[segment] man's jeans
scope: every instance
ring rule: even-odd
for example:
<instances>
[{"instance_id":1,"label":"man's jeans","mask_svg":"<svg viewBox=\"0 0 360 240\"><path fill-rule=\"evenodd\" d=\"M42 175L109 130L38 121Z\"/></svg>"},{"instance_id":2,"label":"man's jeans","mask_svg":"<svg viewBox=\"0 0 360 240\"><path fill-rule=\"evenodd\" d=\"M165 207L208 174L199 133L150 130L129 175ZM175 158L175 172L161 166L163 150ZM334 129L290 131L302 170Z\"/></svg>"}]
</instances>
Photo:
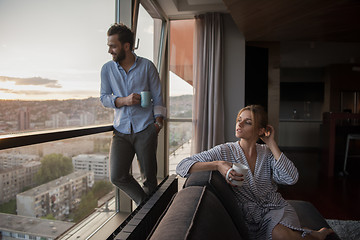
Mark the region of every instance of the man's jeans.
<instances>
[{"instance_id":1,"label":"man's jeans","mask_svg":"<svg viewBox=\"0 0 360 240\"><path fill-rule=\"evenodd\" d=\"M110 179L113 184L123 191L139 205L157 186L157 163L156 159L157 139L157 132L154 124L150 124L146 129L138 133L126 134L119 133L118 131L114 130L113 135L110 152ZM130 169L135 153L136 155L144 175L144 190L140 185L133 177L130 173Z\"/></svg>"}]
</instances>

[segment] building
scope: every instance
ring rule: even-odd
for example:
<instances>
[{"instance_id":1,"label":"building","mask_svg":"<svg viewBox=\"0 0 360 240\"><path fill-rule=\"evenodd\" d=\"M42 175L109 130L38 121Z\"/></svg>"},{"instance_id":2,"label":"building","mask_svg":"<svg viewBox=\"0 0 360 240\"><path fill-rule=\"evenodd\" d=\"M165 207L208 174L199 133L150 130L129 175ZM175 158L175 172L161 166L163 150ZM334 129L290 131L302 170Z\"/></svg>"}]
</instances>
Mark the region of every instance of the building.
<instances>
[{"instance_id":1,"label":"building","mask_svg":"<svg viewBox=\"0 0 360 240\"><path fill-rule=\"evenodd\" d=\"M45 126L46 124L46 127L56 128L68 126L67 125L68 116L65 113L61 112L57 112L59 113L53 114L51 115L51 119L50 121L46 121Z\"/></svg>"},{"instance_id":2,"label":"building","mask_svg":"<svg viewBox=\"0 0 360 240\"><path fill-rule=\"evenodd\" d=\"M73 165L75 170L86 170L94 172L94 176L95 180L108 179L109 175L109 157L107 156L95 154L81 154L72 158Z\"/></svg>"},{"instance_id":3,"label":"building","mask_svg":"<svg viewBox=\"0 0 360 240\"><path fill-rule=\"evenodd\" d=\"M37 217L47 216L48 214L52 214L57 219L64 219L65 216L69 214L71 210L75 208L80 201L81 197L87 190L93 186L94 182L94 176L93 172L87 171L77 171L70 174L24 192L16 195L17 207L17 213L24 216Z\"/></svg>"},{"instance_id":4,"label":"building","mask_svg":"<svg viewBox=\"0 0 360 240\"><path fill-rule=\"evenodd\" d=\"M23 130L30 129L30 115L29 111L27 107L24 107L20 109L18 117L18 130Z\"/></svg>"},{"instance_id":5,"label":"building","mask_svg":"<svg viewBox=\"0 0 360 240\"><path fill-rule=\"evenodd\" d=\"M74 225L74 223L59 221L49 220L23 216L0 213L0 225L1 239L5 240L22 239L34 239L51 240L56 238L68 229Z\"/></svg>"},{"instance_id":6,"label":"building","mask_svg":"<svg viewBox=\"0 0 360 240\"><path fill-rule=\"evenodd\" d=\"M35 176L41 166L41 162L37 161L30 161L21 165L10 167L3 169L0 168L0 203L8 202L12 199L15 199L17 194L23 191L25 187L33 187L35 184Z\"/></svg>"},{"instance_id":7,"label":"building","mask_svg":"<svg viewBox=\"0 0 360 240\"><path fill-rule=\"evenodd\" d=\"M93 125L95 122L95 117L93 113L88 112L84 112L80 114L80 125L82 126Z\"/></svg>"},{"instance_id":8,"label":"building","mask_svg":"<svg viewBox=\"0 0 360 240\"><path fill-rule=\"evenodd\" d=\"M38 155L26 154L21 154L7 153L4 153L0 154L0 169L3 169L12 168L15 166L19 166L25 164L26 162L33 161L39 161L39 157Z\"/></svg>"}]
</instances>

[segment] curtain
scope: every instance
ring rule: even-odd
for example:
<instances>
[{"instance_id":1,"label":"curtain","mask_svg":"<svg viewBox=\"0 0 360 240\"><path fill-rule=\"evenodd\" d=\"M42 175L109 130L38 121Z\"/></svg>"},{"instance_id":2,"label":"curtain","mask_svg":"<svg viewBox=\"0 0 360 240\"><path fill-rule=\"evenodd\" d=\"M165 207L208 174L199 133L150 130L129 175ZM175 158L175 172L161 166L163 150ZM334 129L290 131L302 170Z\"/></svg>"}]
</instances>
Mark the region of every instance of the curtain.
<instances>
[{"instance_id":1,"label":"curtain","mask_svg":"<svg viewBox=\"0 0 360 240\"><path fill-rule=\"evenodd\" d=\"M194 154L208 149L224 142L224 121L223 86L223 62L222 58L223 18L221 13L208 13L195 17L195 32L194 45L195 49L194 53L194 76L193 81L195 94L193 106L193 135L192 150Z\"/></svg>"}]
</instances>

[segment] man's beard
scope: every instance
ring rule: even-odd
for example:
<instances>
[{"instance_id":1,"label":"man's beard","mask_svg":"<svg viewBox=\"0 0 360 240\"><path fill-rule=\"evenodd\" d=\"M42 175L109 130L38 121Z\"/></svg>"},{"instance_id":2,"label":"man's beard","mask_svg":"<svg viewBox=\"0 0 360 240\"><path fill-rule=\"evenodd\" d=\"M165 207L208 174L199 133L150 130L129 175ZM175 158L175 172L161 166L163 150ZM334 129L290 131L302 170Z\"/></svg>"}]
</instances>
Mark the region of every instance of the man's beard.
<instances>
[{"instance_id":1,"label":"man's beard","mask_svg":"<svg viewBox=\"0 0 360 240\"><path fill-rule=\"evenodd\" d=\"M119 54L115 55L114 61L119 63L124 60L126 56L125 51L123 48L121 49Z\"/></svg>"}]
</instances>

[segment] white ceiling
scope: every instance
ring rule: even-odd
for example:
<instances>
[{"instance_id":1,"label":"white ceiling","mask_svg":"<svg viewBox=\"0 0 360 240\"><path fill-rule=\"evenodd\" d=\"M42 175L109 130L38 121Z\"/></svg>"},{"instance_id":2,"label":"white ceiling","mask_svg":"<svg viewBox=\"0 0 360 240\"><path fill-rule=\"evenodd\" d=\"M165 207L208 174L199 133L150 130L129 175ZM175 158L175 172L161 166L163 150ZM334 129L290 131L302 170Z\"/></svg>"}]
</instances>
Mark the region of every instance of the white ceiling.
<instances>
[{"instance_id":1,"label":"white ceiling","mask_svg":"<svg viewBox=\"0 0 360 240\"><path fill-rule=\"evenodd\" d=\"M182 19L191 18L196 15L208 12L220 12L229 13L225 5L222 0L158 0L157 2L170 19Z\"/></svg>"}]
</instances>

